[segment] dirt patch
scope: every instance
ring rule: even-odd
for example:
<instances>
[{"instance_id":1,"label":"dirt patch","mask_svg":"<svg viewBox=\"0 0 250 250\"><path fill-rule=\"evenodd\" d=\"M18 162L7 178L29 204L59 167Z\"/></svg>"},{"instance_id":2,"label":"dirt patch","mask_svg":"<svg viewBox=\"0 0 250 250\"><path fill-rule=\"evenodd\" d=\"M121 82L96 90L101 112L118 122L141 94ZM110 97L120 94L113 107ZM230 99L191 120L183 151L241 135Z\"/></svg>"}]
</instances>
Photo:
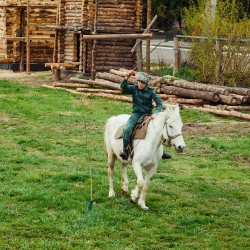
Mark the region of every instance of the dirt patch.
<instances>
[{"instance_id":1,"label":"dirt patch","mask_svg":"<svg viewBox=\"0 0 250 250\"><path fill-rule=\"evenodd\" d=\"M42 84L53 85L54 81L54 77L52 71L48 71L32 72L29 75L25 72L19 73L21 72L14 72L10 70L0 70L0 79L5 79L9 81L16 82L20 82L26 86L33 87L38 87L44 85ZM68 74L61 74L61 78L60 82L70 82L68 78L75 76L74 74L66 75Z\"/></svg>"},{"instance_id":2,"label":"dirt patch","mask_svg":"<svg viewBox=\"0 0 250 250\"><path fill-rule=\"evenodd\" d=\"M245 135L250 134L250 129L249 122L245 121L240 122L236 121L225 122L221 121L216 121L218 122L202 123L192 123L184 124L183 128L183 132L190 136L205 136L203 137L210 136L216 134L224 134L233 133L237 132L243 135Z\"/></svg>"}]
</instances>

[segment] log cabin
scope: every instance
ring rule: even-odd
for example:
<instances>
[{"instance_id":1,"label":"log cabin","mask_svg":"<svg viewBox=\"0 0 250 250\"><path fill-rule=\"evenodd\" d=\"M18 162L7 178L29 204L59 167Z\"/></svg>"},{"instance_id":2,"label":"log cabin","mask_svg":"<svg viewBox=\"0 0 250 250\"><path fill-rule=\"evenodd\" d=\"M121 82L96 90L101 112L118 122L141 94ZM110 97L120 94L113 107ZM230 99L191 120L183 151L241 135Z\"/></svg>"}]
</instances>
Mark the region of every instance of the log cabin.
<instances>
[{"instance_id":1,"label":"log cabin","mask_svg":"<svg viewBox=\"0 0 250 250\"><path fill-rule=\"evenodd\" d=\"M87 73L99 71L107 71L122 68L133 69L137 64L140 68L142 61L141 52L141 44L139 42L135 53L131 51L136 43L137 39L145 39L153 36L150 34L142 34L142 0L30 0L0 0L0 64L19 64L19 71L36 64L41 64L52 69L69 69Z\"/></svg>"}]
</instances>

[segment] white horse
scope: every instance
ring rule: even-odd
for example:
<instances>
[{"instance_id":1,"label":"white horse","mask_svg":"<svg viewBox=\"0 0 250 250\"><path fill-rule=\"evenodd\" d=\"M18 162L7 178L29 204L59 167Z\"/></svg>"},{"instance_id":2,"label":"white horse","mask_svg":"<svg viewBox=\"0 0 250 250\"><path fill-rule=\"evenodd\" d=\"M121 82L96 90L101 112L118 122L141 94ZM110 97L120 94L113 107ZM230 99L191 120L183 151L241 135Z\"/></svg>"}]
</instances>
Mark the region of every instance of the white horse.
<instances>
[{"instance_id":1,"label":"white horse","mask_svg":"<svg viewBox=\"0 0 250 250\"><path fill-rule=\"evenodd\" d=\"M148 188L149 182L156 170L163 153L163 141L167 140L169 146L174 145L177 152L182 152L186 146L182 134L182 121L179 112L179 107L177 104L175 107L167 106L164 111L159 113L156 118L150 121L148 127L145 139L133 139L133 153L135 154L126 161L122 160L119 155L123 147L123 143L122 139L115 139L115 134L117 130L121 125L125 124L130 116L125 114L110 118L107 122L105 128L105 136L104 140L105 142L106 152L108 159L109 192L109 197L115 196L113 185L114 171L114 163L117 158L121 161L122 177L122 181L121 194L127 194L128 190L128 184L129 184L126 171L126 165L132 163L133 168L137 178L137 184L135 188L131 193L131 202L136 203L144 210L149 210L145 203L145 199ZM143 169L146 171L144 179L143 177Z\"/></svg>"}]
</instances>

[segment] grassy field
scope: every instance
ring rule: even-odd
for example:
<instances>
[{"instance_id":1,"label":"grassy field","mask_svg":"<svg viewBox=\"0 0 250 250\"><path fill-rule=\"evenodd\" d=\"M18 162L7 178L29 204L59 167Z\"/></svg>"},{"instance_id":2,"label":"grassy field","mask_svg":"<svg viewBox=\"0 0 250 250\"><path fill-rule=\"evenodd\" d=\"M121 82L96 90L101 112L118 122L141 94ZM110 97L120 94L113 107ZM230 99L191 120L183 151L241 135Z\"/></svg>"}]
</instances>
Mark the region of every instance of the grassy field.
<instances>
[{"instance_id":1,"label":"grassy field","mask_svg":"<svg viewBox=\"0 0 250 250\"><path fill-rule=\"evenodd\" d=\"M146 200L150 212L144 212L137 206L129 202L129 196L121 196L119 192L121 181L121 170L116 162L115 189L117 196L113 199L108 198L107 160L104 152L103 135L105 122L110 116L131 112L131 104L100 98L85 98L69 94L61 90L55 90L39 87L32 88L20 83L11 83L5 80L0 80L0 124L1 128L0 139L0 179L1 183L0 194L0 249L99 249L149 250L156 249L250 249L250 129L249 122L216 116L192 110L182 110L181 115L185 125L183 134L187 147L182 155L175 153L173 148L165 150L174 157L169 160L161 160L157 171L151 181ZM134 187L136 180L132 168L129 166L130 190ZM93 207L90 206L91 194L91 185L93 189ZM92 186L90 172L92 172Z\"/></svg>"}]
</instances>

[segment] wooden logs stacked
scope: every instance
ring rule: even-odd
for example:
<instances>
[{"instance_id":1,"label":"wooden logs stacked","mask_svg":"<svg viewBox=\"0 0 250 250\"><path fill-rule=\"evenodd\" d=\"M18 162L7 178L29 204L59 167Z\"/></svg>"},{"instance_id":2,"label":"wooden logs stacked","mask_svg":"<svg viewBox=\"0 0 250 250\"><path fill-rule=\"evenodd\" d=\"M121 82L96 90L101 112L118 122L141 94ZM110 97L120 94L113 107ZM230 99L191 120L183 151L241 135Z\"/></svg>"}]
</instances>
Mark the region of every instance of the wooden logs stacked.
<instances>
[{"instance_id":1,"label":"wooden logs stacked","mask_svg":"<svg viewBox=\"0 0 250 250\"><path fill-rule=\"evenodd\" d=\"M186 109L192 108L203 111L210 112L215 114L250 120L250 114L244 114L238 111L242 110L246 111L250 111L250 89L236 88L224 88L223 86L200 84L202 83L193 83L181 80L162 77L151 76L151 82L150 86L160 93L158 94L162 100L173 104L177 103ZM74 93L78 93L85 96L99 96L112 99L132 102L132 98L122 95L124 94L120 87L120 83L129 71L121 67L119 70L111 69L109 73L98 72L94 81L86 79L81 79L74 77L70 78L70 83L65 83L55 82L53 87L60 87L75 88ZM137 84L136 77L131 76L128 81L128 84ZM240 106L243 100L244 98L244 106Z\"/></svg>"},{"instance_id":2,"label":"wooden logs stacked","mask_svg":"<svg viewBox=\"0 0 250 250\"><path fill-rule=\"evenodd\" d=\"M174 80L169 77L160 77L152 81L152 85L153 85L157 93L175 94L184 97L193 98L197 99L197 98L209 101L216 103L220 103L230 105L239 105L242 103L247 103L250 95L250 89L238 88L228 87L216 85L205 84L185 81L185 80L174 79Z\"/></svg>"},{"instance_id":3,"label":"wooden logs stacked","mask_svg":"<svg viewBox=\"0 0 250 250\"><path fill-rule=\"evenodd\" d=\"M129 68L133 66L135 66L136 56L136 55L131 53L130 51L133 46L135 41L132 39L128 40L126 39L125 41L118 39L114 39L112 40L98 40L96 46L96 58L95 63L96 71L99 72L106 72L110 70L110 68L114 68L118 69L122 67ZM91 56L91 49L88 49L87 54L87 71L91 72L91 61L92 63ZM87 40L88 45L88 48L92 48L91 40Z\"/></svg>"},{"instance_id":4,"label":"wooden logs stacked","mask_svg":"<svg viewBox=\"0 0 250 250\"><path fill-rule=\"evenodd\" d=\"M58 81L59 79L60 81L60 72L61 70L65 70L69 69L70 70L77 69L77 66L73 64L65 63L45 63L45 67L50 67L54 72L54 80Z\"/></svg>"},{"instance_id":5,"label":"wooden logs stacked","mask_svg":"<svg viewBox=\"0 0 250 250\"><path fill-rule=\"evenodd\" d=\"M216 105L217 104L224 104L228 105L235 106L239 105L243 103L250 103L250 89L234 88L225 88L221 86L213 85L208 85L200 83L194 83L182 80L171 80L167 78L163 77L158 77L152 76L151 85L163 100L185 104L201 105L208 104ZM96 81L93 81L96 85L112 89L120 89L119 83L122 81L123 77L127 74L128 70L121 68L119 70L111 69L109 73L98 72L96 75ZM71 81L76 82L87 83L88 85L88 80L81 79L75 78L71 78ZM136 84L136 78L131 76L128 80L128 84ZM246 95L241 95L233 93L233 91L239 93L245 94ZM105 81L105 83L101 82Z\"/></svg>"},{"instance_id":6,"label":"wooden logs stacked","mask_svg":"<svg viewBox=\"0 0 250 250\"><path fill-rule=\"evenodd\" d=\"M64 12L65 18L65 22L66 22L68 26L75 26L73 27L81 26L82 16L82 10L80 6L82 5L82 1L80 0L67 0L69 1L65 1Z\"/></svg>"}]
</instances>

